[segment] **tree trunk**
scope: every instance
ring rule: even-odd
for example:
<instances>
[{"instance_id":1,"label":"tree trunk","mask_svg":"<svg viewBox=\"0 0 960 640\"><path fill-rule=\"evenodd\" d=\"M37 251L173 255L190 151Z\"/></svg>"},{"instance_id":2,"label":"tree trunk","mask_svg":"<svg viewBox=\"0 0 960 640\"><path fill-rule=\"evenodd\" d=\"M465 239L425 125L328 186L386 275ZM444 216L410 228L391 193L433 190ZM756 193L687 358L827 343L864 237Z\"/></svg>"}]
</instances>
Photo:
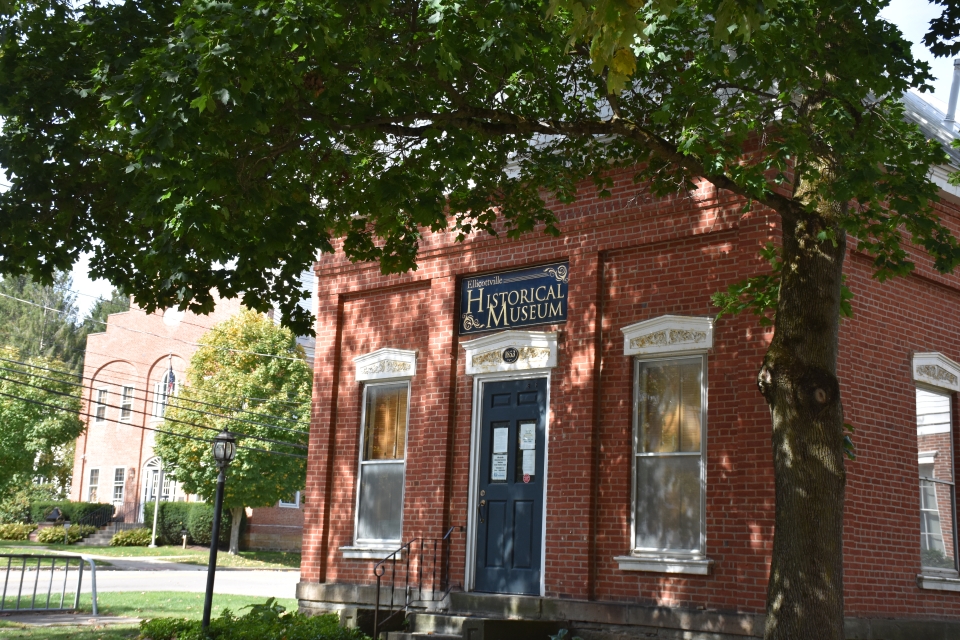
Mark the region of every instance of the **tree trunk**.
<instances>
[{"instance_id":1,"label":"tree trunk","mask_svg":"<svg viewBox=\"0 0 960 640\"><path fill-rule=\"evenodd\" d=\"M229 548L228 552L232 555L238 555L239 549L239 541L241 522L244 511L244 507L235 507L230 509L232 518Z\"/></svg>"},{"instance_id":2,"label":"tree trunk","mask_svg":"<svg viewBox=\"0 0 960 640\"><path fill-rule=\"evenodd\" d=\"M842 535L845 485L843 412L836 373L843 262L847 238L837 224L834 207L820 213L780 212L783 223L783 271L773 339L758 376L758 384L771 409L776 505L774 542L768 591L765 640L843 640L843 612ZM818 238L819 232L833 230L833 239Z\"/></svg>"}]
</instances>

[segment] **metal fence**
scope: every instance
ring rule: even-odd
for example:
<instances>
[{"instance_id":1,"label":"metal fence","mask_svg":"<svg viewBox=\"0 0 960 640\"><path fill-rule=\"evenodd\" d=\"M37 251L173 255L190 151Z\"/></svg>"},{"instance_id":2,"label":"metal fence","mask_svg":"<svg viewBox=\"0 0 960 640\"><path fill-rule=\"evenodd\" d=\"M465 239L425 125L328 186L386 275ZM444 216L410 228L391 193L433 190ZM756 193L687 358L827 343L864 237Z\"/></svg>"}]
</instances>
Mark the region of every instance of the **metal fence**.
<instances>
[{"instance_id":1,"label":"metal fence","mask_svg":"<svg viewBox=\"0 0 960 640\"><path fill-rule=\"evenodd\" d=\"M62 555L0 554L0 570L5 570L2 595L0 599L0 612L20 612L43 611L48 612L73 611L78 610L84 575L84 564L89 565L93 615L97 615L96 571L94 562L91 558L83 556Z\"/></svg>"}]
</instances>

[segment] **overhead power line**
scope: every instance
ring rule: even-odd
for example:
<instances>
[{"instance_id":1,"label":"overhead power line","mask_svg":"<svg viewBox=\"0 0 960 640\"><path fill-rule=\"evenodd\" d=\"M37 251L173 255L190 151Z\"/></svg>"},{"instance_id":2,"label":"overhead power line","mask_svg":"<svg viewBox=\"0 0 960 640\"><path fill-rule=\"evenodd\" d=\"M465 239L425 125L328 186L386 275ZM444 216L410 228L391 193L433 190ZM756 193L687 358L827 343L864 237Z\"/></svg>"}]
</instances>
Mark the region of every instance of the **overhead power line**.
<instances>
[{"instance_id":1,"label":"overhead power line","mask_svg":"<svg viewBox=\"0 0 960 640\"><path fill-rule=\"evenodd\" d=\"M216 347L212 345L197 343L170 336L166 336L150 332L117 325L108 325L108 323L97 319L89 318L93 321L108 326L112 326L117 329L160 338L177 341L189 345L199 347L205 347L224 350L236 353L242 353L264 357L293 361L301 361L301 359L297 358L230 348L226 347ZM6 294L0 292L0 296L40 308L62 314L68 313L67 312L43 305L27 300Z\"/></svg>"},{"instance_id":2,"label":"overhead power line","mask_svg":"<svg viewBox=\"0 0 960 640\"><path fill-rule=\"evenodd\" d=\"M239 409L213 403L192 399L183 399L187 401L232 412L238 412L255 416L262 418L264 417L298 424L297 420L272 414L264 414L251 411L244 409ZM208 414L221 417L278 429L297 433L308 434L308 431L299 430L263 422L244 420L244 419L216 414ZM59 370L32 364L25 362L0 357L0 362L5 362L36 369L61 373ZM128 381L140 382L140 377L134 375L119 373L115 375L111 373L111 377L118 378L124 378ZM63 373L73 378L94 382L98 380L96 378L69 373ZM149 389L139 389L135 383L134 385L130 385L137 391L142 391L144 400L146 400ZM86 388L86 385L79 383L71 383L50 379L60 383ZM203 413L207 413L197 409L191 409L183 407L189 410L197 411ZM27 374L37 377L48 379L36 374ZM100 380L103 382L111 382L108 380ZM286 404L284 401L278 401Z\"/></svg>"},{"instance_id":3,"label":"overhead power line","mask_svg":"<svg viewBox=\"0 0 960 640\"><path fill-rule=\"evenodd\" d=\"M83 417L89 418L92 414L83 411L70 409L31 399L18 396L0 391L0 396L3 396L48 408L63 411ZM148 431L155 432L196 441L203 442L208 444L212 443L212 439L206 439L170 431L129 423L117 423L117 424ZM246 450L263 453L271 455L277 455L302 459L307 459L306 455L295 454L278 451L262 449L243 445L238 445L238 449Z\"/></svg>"},{"instance_id":4,"label":"overhead power line","mask_svg":"<svg viewBox=\"0 0 960 640\"><path fill-rule=\"evenodd\" d=\"M238 432L232 432L239 437L243 437L258 441L296 448L304 449L308 449L307 445L298 443L294 443ZM30 387L53 394L71 398L76 398L73 395L22 381L0 376L0 380ZM221 429L191 422L168 417L164 417L164 420L168 422L177 423L219 433ZM115 409L124 410L122 406L96 402L95 405ZM147 412L131 408L125 410L137 414L144 415L149 415Z\"/></svg>"}]
</instances>

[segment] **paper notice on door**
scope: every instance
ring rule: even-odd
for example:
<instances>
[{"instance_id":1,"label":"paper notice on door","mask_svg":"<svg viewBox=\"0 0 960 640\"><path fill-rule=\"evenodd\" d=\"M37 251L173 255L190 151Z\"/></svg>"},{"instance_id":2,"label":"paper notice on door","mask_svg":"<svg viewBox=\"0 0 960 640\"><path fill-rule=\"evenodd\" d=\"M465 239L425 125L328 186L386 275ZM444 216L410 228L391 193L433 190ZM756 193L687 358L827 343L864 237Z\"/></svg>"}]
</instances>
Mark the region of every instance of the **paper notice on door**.
<instances>
[{"instance_id":1,"label":"paper notice on door","mask_svg":"<svg viewBox=\"0 0 960 640\"><path fill-rule=\"evenodd\" d=\"M522 460L522 473L531 475L532 476L536 475L536 454L535 450L524 450Z\"/></svg>"},{"instance_id":2,"label":"paper notice on door","mask_svg":"<svg viewBox=\"0 0 960 640\"><path fill-rule=\"evenodd\" d=\"M507 477L507 454L503 453L503 454L492 454L491 475L491 481L506 481Z\"/></svg>"},{"instance_id":3,"label":"paper notice on door","mask_svg":"<svg viewBox=\"0 0 960 640\"><path fill-rule=\"evenodd\" d=\"M536 423L531 422L529 423L520 423L519 427L520 447L521 450L531 450L535 449L536 443Z\"/></svg>"},{"instance_id":4,"label":"paper notice on door","mask_svg":"<svg viewBox=\"0 0 960 640\"><path fill-rule=\"evenodd\" d=\"M494 431L493 454L507 453L508 449L508 428L504 427L505 428L495 428Z\"/></svg>"}]
</instances>

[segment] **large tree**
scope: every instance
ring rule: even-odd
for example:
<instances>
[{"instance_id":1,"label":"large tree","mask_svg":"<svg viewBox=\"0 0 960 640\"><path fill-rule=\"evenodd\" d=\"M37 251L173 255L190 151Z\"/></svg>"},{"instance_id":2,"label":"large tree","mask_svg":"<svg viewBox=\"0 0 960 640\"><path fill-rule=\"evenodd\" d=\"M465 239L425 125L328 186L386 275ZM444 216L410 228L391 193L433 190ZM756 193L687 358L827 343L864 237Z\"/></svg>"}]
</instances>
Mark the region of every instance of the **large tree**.
<instances>
[{"instance_id":1,"label":"large tree","mask_svg":"<svg viewBox=\"0 0 960 640\"><path fill-rule=\"evenodd\" d=\"M272 506L305 487L305 452L310 419L311 371L292 333L256 312L244 311L214 327L201 339L202 345L190 360L186 383L170 400L165 415L164 433L158 433L154 450L172 475L188 493L199 495L209 501L214 498L218 473L209 441L221 429L239 434L236 458L228 468L223 507L232 510L232 523L229 552L238 553L243 508Z\"/></svg>"},{"instance_id":2,"label":"large tree","mask_svg":"<svg viewBox=\"0 0 960 640\"><path fill-rule=\"evenodd\" d=\"M426 231L494 231L502 221L508 234L558 230L545 199L573 200L587 179L604 195L610 169L628 167L657 194L686 191L701 179L779 214L782 234L775 275L742 288L775 305L775 336L757 382L771 409L777 508L767 616L767 638L843 638L842 528L845 475L843 413L836 371L839 317L845 303L842 274L848 234L870 255L880 279L912 270L911 241L926 251L937 270L951 270L960 257L957 243L931 209L937 190L926 178L930 165L945 161L944 151L905 121L899 96L930 79L896 28L878 16L884 1L611 0L549 3L544 0L236 0L133 0L72 6L64 0L17 0L0 45L0 162L13 184L0 198L0 270L50 275L85 250L94 251L93 268L147 307L212 308L214 288L259 310L278 300L286 321L300 332L310 330L296 276L338 237L351 260L378 260L385 273L415 268L418 241Z\"/></svg>"},{"instance_id":3,"label":"large tree","mask_svg":"<svg viewBox=\"0 0 960 640\"><path fill-rule=\"evenodd\" d=\"M80 418L80 379L59 362L48 358L28 357L14 349L0 347L0 498L8 498L10 494L33 484L35 480L42 479L55 485L59 482L61 492L66 482L67 467L72 472L73 443L85 427Z\"/></svg>"}]
</instances>

